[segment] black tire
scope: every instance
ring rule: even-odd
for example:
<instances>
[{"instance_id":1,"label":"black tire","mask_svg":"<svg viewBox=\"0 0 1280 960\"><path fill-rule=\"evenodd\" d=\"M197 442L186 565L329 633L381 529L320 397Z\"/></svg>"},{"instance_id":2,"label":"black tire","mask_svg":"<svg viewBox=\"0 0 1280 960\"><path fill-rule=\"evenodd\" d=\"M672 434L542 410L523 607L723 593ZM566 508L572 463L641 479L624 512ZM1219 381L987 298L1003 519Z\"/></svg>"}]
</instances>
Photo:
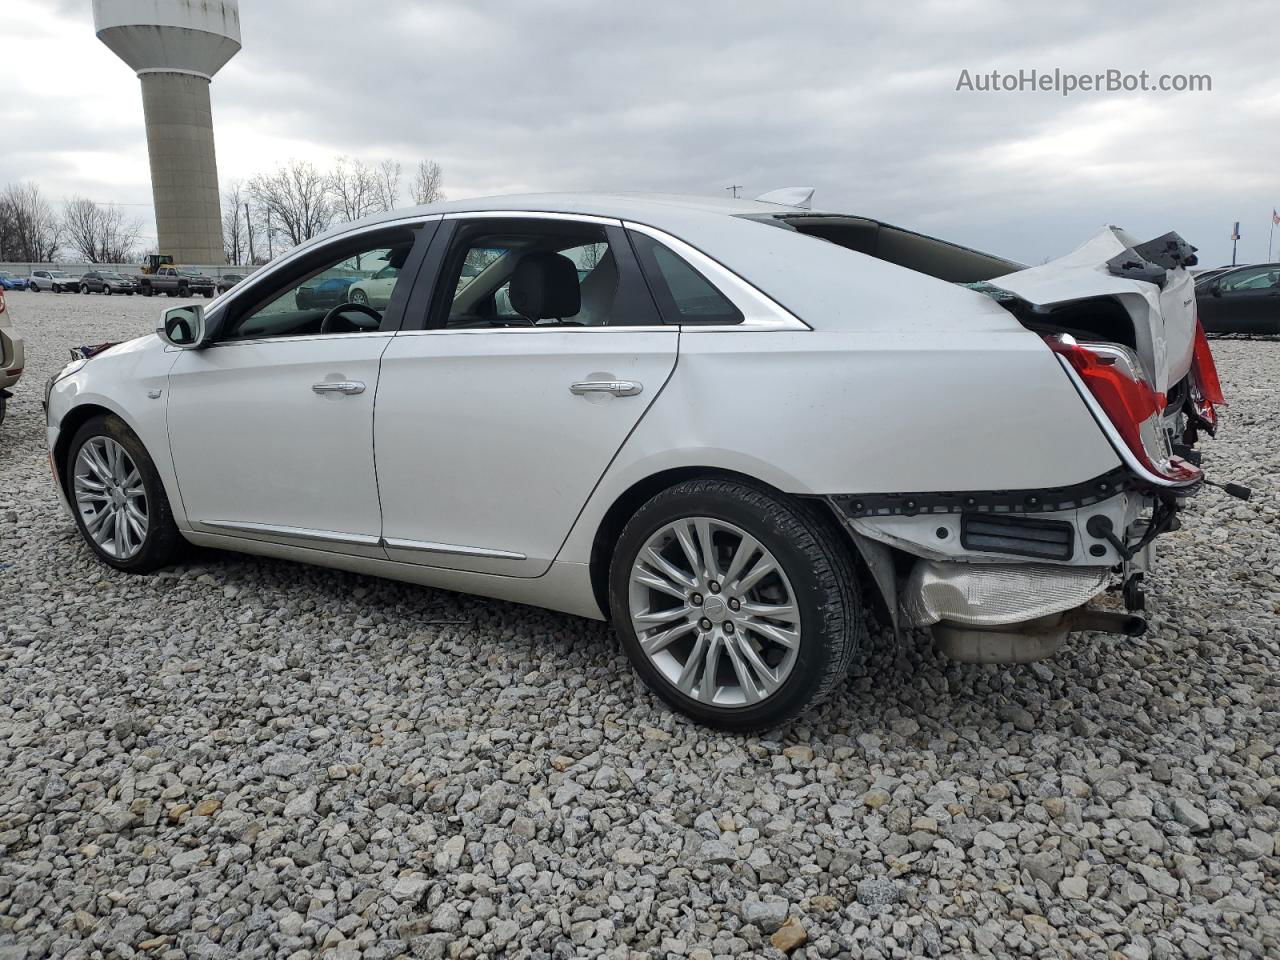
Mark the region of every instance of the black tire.
<instances>
[{"instance_id":1,"label":"black tire","mask_svg":"<svg viewBox=\"0 0 1280 960\"><path fill-rule=\"evenodd\" d=\"M35 293L41 292L39 286L33 283L29 283L27 288L30 292Z\"/></svg>"},{"instance_id":2,"label":"black tire","mask_svg":"<svg viewBox=\"0 0 1280 960\"><path fill-rule=\"evenodd\" d=\"M180 284L177 289L176 296L183 298L187 298L191 296L190 288L184 284Z\"/></svg>"},{"instance_id":3,"label":"black tire","mask_svg":"<svg viewBox=\"0 0 1280 960\"><path fill-rule=\"evenodd\" d=\"M614 549L609 576L609 598L613 622L631 662L645 683L673 708L702 723L725 731L748 732L771 728L794 719L824 700L846 678L853 655L867 633L851 552L834 523L817 508L757 484L729 479L707 478L683 482L653 497L627 522ZM752 706L728 707L702 703L681 692L642 651L629 611L630 571L641 549L658 530L682 517L708 517L738 526L773 554L790 582L800 617L801 639L793 668L774 693Z\"/></svg>"},{"instance_id":4,"label":"black tire","mask_svg":"<svg viewBox=\"0 0 1280 960\"><path fill-rule=\"evenodd\" d=\"M54 284L52 287L52 293L58 294L62 292L62 287L58 284Z\"/></svg>"},{"instance_id":5,"label":"black tire","mask_svg":"<svg viewBox=\"0 0 1280 960\"><path fill-rule=\"evenodd\" d=\"M90 290L88 284L84 284L82 283L79 288L79 292L86 295L90 293Z\"/></svg>"},{"instance_id":6,"label":"black tire","mask_svg":"<svg viewBox=\"0 0 1280 960\"><path fill-rule=\"evenodd\" d=\"M7 410L7 398L0 396L0 425L3 425Z\"/></svg>"},{"instance_id":7,"label":"black tire","mask_svg":"<svg viewBox=\"0 0 1280 960\"><path fill-rule=\"evenodd\" d=\"M102 294L109 296L113 293L111 286L108 284L103 284Z\"/></svg>"},{"instance_id":8,"label":"black tire","mask_svg":"<svg viewBox=\"0 0 1280 960\"><path fill-rule=\"evenodd\" d=\"M74 492L70 496L74 518L83 540L101 561L119 570L134 573L146 573L169 564L178 556L185 542L175 524L168 499L153 461L137 436L118 416L107 414L90 419L74 434L63 468L68 488L73 490L75 462L83 445L95 437L106 436L120 444L130 456L142 477L147 503L147 532L140 551L125 561L108 555L93 539L86 529L84 520L75 503Z\"/></svg>"},{"instance_id":9,"label":"black tire","mask_svg":"<svg viewBox=\"0 0 1280 960\"><path fill-rule=\"evenodd\" d=\"M143 296L149 297L153 296L154 291L149 285L141 287L141 292Z\"/></svg>"},{"instance_id":10,"label":"black tire","mask_svg":"<svg viewBox=\"0 0 1280 960\"><path fill-rule=\"evenodd\" d=\"M358 289L350 294L351 302L361 305L368 305L369 299L365 291Z\"/></svg>"}]
</instances>

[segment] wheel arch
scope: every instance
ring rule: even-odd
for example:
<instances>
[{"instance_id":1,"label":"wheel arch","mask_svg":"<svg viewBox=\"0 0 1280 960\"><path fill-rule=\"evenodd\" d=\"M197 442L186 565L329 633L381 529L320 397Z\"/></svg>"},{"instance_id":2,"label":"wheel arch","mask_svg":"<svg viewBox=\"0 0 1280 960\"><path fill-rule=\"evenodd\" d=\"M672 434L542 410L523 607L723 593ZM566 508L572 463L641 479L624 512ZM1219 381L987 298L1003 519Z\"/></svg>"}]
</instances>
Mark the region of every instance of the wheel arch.
<instances>
[{"instance_id":1,"label":"wheel arch","mask_svg":"<svg viewBox=\"0 0 1280 960\"><path fill-rule=\"evenodd\" d=\"M806 502L824 522L841 531L840 541L848 551L860 578L864 581L864 596L876 596L882 608L887 607L888 599L871 576L867 559L826 502L820 498L790 494L754 476L727 468L704 465L688 465L661 470L636 481L615 498L598 523L591 545L589 567L592 592L606 619L610 616L608 593L609 568L616 543L626 523L642 505L662 491L688 480L714 478L738 481L762 488L777 496Z\"/></svg>"},{"instance_id":2,"label":"wheel arch","mask_svg":"<svg viewBox=\"0 0 1280 960\"><path fill-rule=\"evenodd\" d=\"M118 411L94 402L86 402L73 407L63 416L58 426L58 435L53 448L53 454L57 468L57 480L69 502L72 494L68 485L69 470L68 457L71 443L75 435L85 423L97 416L114 415L129 423Z\"/></svg>"}]
</instances>

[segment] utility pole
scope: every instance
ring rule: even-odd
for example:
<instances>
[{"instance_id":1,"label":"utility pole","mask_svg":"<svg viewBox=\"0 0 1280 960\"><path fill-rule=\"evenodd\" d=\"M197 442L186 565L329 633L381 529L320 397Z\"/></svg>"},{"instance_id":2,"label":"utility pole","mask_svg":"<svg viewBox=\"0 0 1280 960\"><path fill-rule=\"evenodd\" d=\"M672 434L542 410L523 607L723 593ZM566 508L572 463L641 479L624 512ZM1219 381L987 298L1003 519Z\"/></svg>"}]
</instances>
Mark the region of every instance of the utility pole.
<instances>
[{"instance_id":1,"label":"utility pole","mask_svg":"<svg viewBox=\"0 0 1280 960\"><path fill-rule=\"evenodd\" d=\"M743 185L731 185L724 188L729 191L730 191L735 199L739 197L738 191L742 189Z\"/></svg>"},{"instance_id":2,"label":"utility pole","mask_svg":"<svg viewBox=\"0 0 1280 960\"><path fill-rule=\"evenodd\" d=\"M244 202L244 214L248 238L249 256L249 265L255 265L255 256L253 244L253 234L252 223L250 217L248 201Z\"/></svg>"}]
</instances>

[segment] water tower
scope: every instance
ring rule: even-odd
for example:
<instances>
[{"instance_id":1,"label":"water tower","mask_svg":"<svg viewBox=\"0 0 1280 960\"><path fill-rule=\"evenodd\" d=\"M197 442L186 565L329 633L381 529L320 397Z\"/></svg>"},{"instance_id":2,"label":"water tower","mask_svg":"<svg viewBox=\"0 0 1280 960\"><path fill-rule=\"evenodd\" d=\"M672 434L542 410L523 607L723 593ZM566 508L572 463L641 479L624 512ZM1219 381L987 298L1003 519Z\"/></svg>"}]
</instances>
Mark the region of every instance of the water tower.
<instances>
[{"instance_id":1,"label":"water tower","mask_svg":"<svg viewBox=\"0 0 1280 960\"><path fill-rule=\"evenodd\" d=\"M140 79L149 153L159 253L172 255L176 263L219 264L224 262L220 206L209 89L212 76L241 48L238 0L92 0L96 35L135 71Z\"/></svg>"}]
</instances>

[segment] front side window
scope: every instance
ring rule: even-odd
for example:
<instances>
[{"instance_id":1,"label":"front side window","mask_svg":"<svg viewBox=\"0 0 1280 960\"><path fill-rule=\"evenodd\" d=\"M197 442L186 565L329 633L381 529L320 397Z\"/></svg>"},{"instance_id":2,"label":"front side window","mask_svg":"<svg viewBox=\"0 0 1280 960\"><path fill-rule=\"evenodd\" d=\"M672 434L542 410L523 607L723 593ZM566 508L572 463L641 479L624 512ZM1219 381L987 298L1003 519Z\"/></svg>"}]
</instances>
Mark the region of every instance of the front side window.
<instances>
[{"instance_id":1,"label":"front side window","mask_svg":"<svg viewBox=\"0 0 1280 960\"><path fill-rule=\"evenodd\" d=\"M1220 282L1220 287L1225 292L1230 292L1263 289L1271 287L1271 270L1266 267L1240 271L1223 278Z\"/></svg>"},{"instance_id":2,"label":"front side window","mask_svg":"<svg viewBox=\"0 0 1280 960\"><path fill-rule=\"evenodd\" d=\"M716 287L685 260L665 245L643 233L632 231L630 235L641 266L665 318L669 322L688 324L736 324L742 322L744 316Z\"/></svg>"},{"instance_id":3,"label":"front side window","mask_svg":"<svg viewBox=\"0 0 1280 960\"><path fill-rule=\"evenodd\" d=\"M327 257L294 269L286 285L233 320L221 339L254 339L271 337L370 332L379 330L392 297L400 281L401 271L413 245L412 235L392 242L370 240L368 246L347 244Z\"/></svg>"},{"instance_id":4,"label":"front side window","mask_svg":"<svg viewBox=\"0 0 1280 960\"><path fill-rule=\"evenodd\" d=\"M460 223L447 255L439 291L447 291L448 302L437 302L439 325L449 328L564 327L646 325L660 322L651 300L635 270L627 249L618 250L604 226L578 222L532 219L517 221L480 221Z\"/></svg>"}]
</instances>

